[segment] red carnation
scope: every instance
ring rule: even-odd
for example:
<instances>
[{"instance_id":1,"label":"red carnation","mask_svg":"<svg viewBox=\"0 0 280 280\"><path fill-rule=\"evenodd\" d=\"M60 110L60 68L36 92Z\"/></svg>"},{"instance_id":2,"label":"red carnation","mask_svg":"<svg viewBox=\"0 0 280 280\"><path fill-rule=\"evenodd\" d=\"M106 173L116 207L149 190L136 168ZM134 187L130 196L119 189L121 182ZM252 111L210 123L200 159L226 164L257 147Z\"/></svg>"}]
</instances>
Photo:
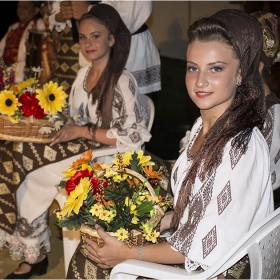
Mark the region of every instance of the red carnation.
<instances>
[{"instance_id":1,"label":"red carnation","mask_svg":"<svg viewBox=\"0 0 280 280\"><path fill-rule=\"evenodd\" d=\"M38 99L36 97L36 93L34 93L30 94L27 90L26 92L22 94L19 98L19 102L23 105L19 107L22 111L24 116L29 117L33 115L35 118L40 119L41 119L46 116L43 109L40 107Z\"/></svg>"},{"instance_id":2,"label":"red carnation","mask_svg":"<svg viewBox=\"0 0 280 280\"><path fill-rule=\"evenodd\" d=\"M81 179L83 178L92 176L93 172L94 171L89 172L86 168L86 170L78 171L66 182L66 186L65 188L68 194L69 195L76 187L80 182Z\"/></svg>"}]
</instances>

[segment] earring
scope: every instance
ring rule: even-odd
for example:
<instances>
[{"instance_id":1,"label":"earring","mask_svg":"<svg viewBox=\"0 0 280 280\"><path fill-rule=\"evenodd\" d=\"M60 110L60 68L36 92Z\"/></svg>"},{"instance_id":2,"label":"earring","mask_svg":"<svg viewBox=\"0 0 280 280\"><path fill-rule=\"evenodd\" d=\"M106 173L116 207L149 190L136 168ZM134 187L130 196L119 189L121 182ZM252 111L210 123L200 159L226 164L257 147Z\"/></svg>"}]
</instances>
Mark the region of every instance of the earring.
<instances>
[{"instance_id":1,"label":"earring","mask_svg":"<svg viewBox=\"0 0 280 280\"><path fill-rule=\"evenodd\" d=\"M237 85L240 86L241 86L242 82L240 81L238 81Z\"/></svg>"}]
</instances>

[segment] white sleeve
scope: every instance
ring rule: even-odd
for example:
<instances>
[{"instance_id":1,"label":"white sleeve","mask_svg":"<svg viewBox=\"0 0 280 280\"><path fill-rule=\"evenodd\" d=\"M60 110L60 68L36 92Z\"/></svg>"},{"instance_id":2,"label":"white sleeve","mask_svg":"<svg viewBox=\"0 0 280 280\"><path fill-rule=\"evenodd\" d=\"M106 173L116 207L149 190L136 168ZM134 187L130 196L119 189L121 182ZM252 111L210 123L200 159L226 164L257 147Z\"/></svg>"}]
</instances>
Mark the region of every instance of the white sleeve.
<instances>
[{"instance_id":1,"label":"white sleeve","mask_svg":"<svg viewBox=\"0 0 280 280\"><path fill-rule=\"evenodd\" d=\"M140 107L138 100L138 88L135 79L132 74L127 71L124 71L120 78L116 87L116 92L114 97L112 117L113 119L109 127L111 127L107 133L107 138L116 138L117 140L116 147L121 148L128 147L135 150L139 150L144 143L150 140L151 136L145 125L146 120L142 117Z\"/></svg>"},{"instance_id":2,"label":"white sleeve","mask_svg":"<svg viewBox=\"0 0 280 280\"><path fill-rule=\"evenodd\" d=\"M270 164L271 176L272 186L273 190L274 190L280 187L280 104L276 104L272 106L268 110L263 128L263 130L267 130L267 133L264 132L264 136L268 145L270 153Z\"/></svg>"},{"instance_id":3,"label":"white sleeve","mask_svg":"<svg viewBox=\"0 0 280 280\"><path fill-rule=\"evenodd\" d=\"M101 4L104 3L110 5L115 8L131 33L135 32L144 24L151 14L153 6L151 1L112 1L102 0Z\"/></svg>"}]
</instances>

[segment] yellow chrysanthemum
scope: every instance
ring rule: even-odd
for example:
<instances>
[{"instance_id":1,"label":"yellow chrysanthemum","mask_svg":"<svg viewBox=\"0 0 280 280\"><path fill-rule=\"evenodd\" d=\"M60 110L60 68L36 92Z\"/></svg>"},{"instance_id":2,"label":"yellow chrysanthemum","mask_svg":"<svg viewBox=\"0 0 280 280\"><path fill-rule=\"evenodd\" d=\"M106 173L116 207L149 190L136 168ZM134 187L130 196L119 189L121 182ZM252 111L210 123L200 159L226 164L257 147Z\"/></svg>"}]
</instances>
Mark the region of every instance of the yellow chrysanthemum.
<instances>
[{"instance_id":1,"label":"yellow chrysanthemum","mask_svg":"<svg viewBox=\"0 0 280 280\"><path fill-rule=\"evenodd\" d=\"M38 89L35 91L39 94L36 96L39 101L39 105L44 109L45 113L50 113L48 114L53 115L57 113L57 112L61 112L62 110L65 106L67 104L66 99L68 96L63 90L62 86L59 87L57 83L53 83L51 80L49 83L44 84L43 89Z\"/></svg>"},{"instance_id":2,"label":"yellow chrysanthemum","mask_svg":"<svg viewBox=\"0 0 280 280\"><path fill-rule=\"evenodd\" d=\"M137 151L137 156L139 160L139 165L145 166L150 165L154 165L154 162L149 161L151 160L151 156L145 156L144 157L143 152L141 149L138 153Z\"/></svg>"},{"instance_id":3,"label":"yellow chrysanthemum","mask_svg":"<svg viewBox=\"0 0 280 280\"><path fill-rule=\"evenodd\" d=\"M4 115L12 116L21 104L19 102L15 95L14 95L12 91L5 90L0 92L0 113Z\"/></svg>"},{"instance_id":4,"label":"yellow chrysanthemum","mask_svg":"<svg viewBox=\"0 0 280 280\"><path fill-rule=\"evenodd\" d=\"M89 212L94 216L100 217L98 216L103 212L104 208L102 205L103 204L100 204L96 203L90 210Z\"/></svg>"},{"instance_id":5,"label":"yellow chrysanthemum","mask_svg":"<svg viewBox=\"0 0 280 280\"><path fill-rule=\"evenodd\" d=\"M113 221L113 220L116 216L116 212L117 211L112 210L108 211L108 215L107 222L109 223Z\"/></svg>"},{"instance_id":6,"label":"yellow chrysanthemum","mask_svg":"<svg viewBox=\"0 0 280 280\"><path fill-rule=\"evenodd\" d=\"M77 186L70 194L64 204L64 206L62 210L61 211L61 215L64 216L70 216L72 212L72 211L77 214L78 214L80 209L83 204L83 202L87 197L89 190L90 192L91 186L91 182L90 182L88 177L86 177L81 179L79 184Z\"/></svg>"},{"instance_id":7,"label":"yellow chrysanthemum","mask_svg":"<svg viewBox=\"0 0 280 280\"><path fill-rule=\"evenodd\" d=\"M156 243L158 236L159 238L160 232L154 231L151 233L150 240L151 241L153 242L151 243Z\"/></svg>"},{"instance_id":8,"label":"yellow chrysanthemum","mask_svg":"<svg viewBox=\"0 0 280 280\"><path fill-rule=\"evenodd\" d=\"M110 223L116 215L114 211L106 210L104 210L100 213L99 218L102 220L106 222Z\"/></svg>"},{"instance_id":9,"label":"yellow chrysanthemum","mask_svg":"<svg viewBox=\"0 0 280 280\"><path fill-rule=\"evenodd\" d=\"M116 231L116 236L119 241L123 241L128 238L128 231L123 228L121 228Z\"/></svg>"},{"instance_id":10,"label":"yellow chrysanthemum","mask_svg":"<svg viewBox=\"0 0 280 280\"><path fill-rule=\"evenodd\" d=\"M30 78L22 82L17 84L17 92L20 93L25 89L29 87L31 87L39 81L34 78Z\"/></svg>"}]
</instances>

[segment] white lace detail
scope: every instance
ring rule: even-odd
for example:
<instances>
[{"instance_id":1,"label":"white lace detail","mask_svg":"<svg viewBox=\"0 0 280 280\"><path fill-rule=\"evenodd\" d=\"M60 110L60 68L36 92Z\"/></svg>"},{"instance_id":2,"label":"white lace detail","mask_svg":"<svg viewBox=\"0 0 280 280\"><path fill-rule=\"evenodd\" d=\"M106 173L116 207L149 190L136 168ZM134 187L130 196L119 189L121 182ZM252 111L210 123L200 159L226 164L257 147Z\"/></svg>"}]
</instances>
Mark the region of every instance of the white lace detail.
<instances>
[{"instance_id":1,"label":"white lace detail","mask_svg":"<svg viewBox=\"0 0 280 280\"><path fill-rule=\"evenodd\" d=\"M198 263L190 260L186 257L185 260L185 269L189 272L191 272L195 270L200 267L204 270L208 269L209 267L205 265L201 264Z\"/></svg>"},{"instance_id":2,"label":"white lace detail","mask_svg":"<svg viewBox=\"0 0 280 280\"><path fill-rule=\"evenodd\" d=\"M13 234L11 235L4 231L0 229L0 249L3 249L5 247L9 249L10 257L14 260L20 260L24 255L25 261L30 263L34 263L37 259L40 254L40 248L45 247L46 252L50 252L50 230L47 224L46 217L48 213L48 209L46 212L31 223L31 227L36 231L27 237L21 236L17 227Z\"/></svg>"}]
</instances>

